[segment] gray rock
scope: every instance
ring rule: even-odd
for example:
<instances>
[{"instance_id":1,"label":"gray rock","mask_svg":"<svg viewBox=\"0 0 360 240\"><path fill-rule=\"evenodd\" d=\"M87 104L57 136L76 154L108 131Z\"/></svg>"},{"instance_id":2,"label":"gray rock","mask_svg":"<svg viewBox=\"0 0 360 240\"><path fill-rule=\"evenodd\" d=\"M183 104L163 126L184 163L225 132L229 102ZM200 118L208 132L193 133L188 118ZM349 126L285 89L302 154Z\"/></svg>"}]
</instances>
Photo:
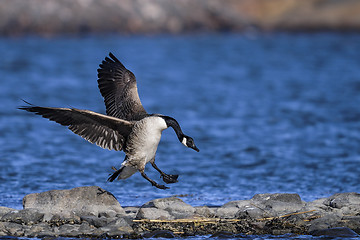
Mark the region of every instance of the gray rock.
<instances>
[{"instance_id":1,"label":"gray rock","mask_svg":"<svg viewBox=\"0 0 360 240\"><path fill-rule=\"evenodd\" d=\"M80 225L76 224L64 224L58 228L58 235L64 237L78 237L83 233L79 231L80 227Z\"/></svg>"},{"instance_id":2,"label":"gray rock","mask_svg":"<svg viewBox=\"0 0 360 240\"><path fill-rule=\"evenodd\" d=\"M63 215L57 214L53 214L50 220L47 221L50 225L59 226L66 224L79 224L81 221L80 217L77 216L69 217Z\"/></svg>"},{"instance_id":3,"label":"gray rock","mask_svg":"<svg viewBox=\"0 0 360 240\"><path fill-rule=\"evenodd\" d=\"M338 193L326 198L317 199L311 202L306 203L304 207L301 211L306 211L315 210L314 214L321 215L325 215L328 213L332 213L340 216L342 215L346 216L347 215L357 215L360 211L360 194L356 193Z\"/></svg>"},{"instance_id":4,"label":"gray rock","mask_svg":"<svg viewBox=\"0 0 360 240\"><path fill-rule=\"evenodd\" d=\"M221 207L217 209L215 213L215 216L221 218L235 218L238 213L240 210L239 208L235 207Z\"/></svg>"},{"instance_id":5,"label":"gray rock","mask_svg":"<svg viewBox=\"0 0 360 240\"><path fill-rule=\"evenodd\" d=\"M109 229L109 230L105 232L105 235L109 238L117 238L115 239L122 238L128 238L125 236L130 234L127 232L120 231L115 229Z\"/></svg>"},{"instance_id":6,"label":"gray rock","mask_svg":"<svg viewBox=\"0 0 360 240\"><path fill-rule=\"evenodd\" d=\"M248 200L231 201L225 204L216 211L216 216L222 218L247 218L258 219L270 217L275 217L290 213L297 212L305 206L305 202L302 201L298 194L277 193L275 194L256 194L252 199Z\"/></svg>"},{"instance_id":7,"label":"gray rock","mask_svg":"<svg viewBox=\"0 0 360 240\"><path fill-rule=\"evenodd\" d=\"M23 200L24 209L33 208L37 209L42 212L57 214L67 217L72 217L75 215L79 216L92 214L97 217L99 213L105 213L110 211L114 211L117 213L124 214L124 211L120 205L120 204L112 194L96 186L91 186L89 187L80 187L67 190L53 190L45 192L26 195Z\"/></svg>"},{"instance_id":8,"label":"gray rock","mask_svg":"<svg viewBox=\"0 0 360 240\"><path fill-rule=\"evenodd\" d=\"M332 228L337 227L343 227L343 222L341 221L342 217L342 215L338 215L334 213L325 213L322 217L309 222L309 226L310 225L308 229L309 233L320 230Z\"/></svg>"},{"instance_id":9,"label":"gray rock","mask_svg":"<svg viewBox=\"0 0 360 240\"><path fill-rule=\"evenodd\" d=\"M25 231L27 231L28 227L24 225L16 223L10 222L0 222L0 236L9 236L20 237L24 236Z\"/></svg>"},{"instance_id":10,"label":"gray rock","mask_svg":"<svg viewBox=\"0 0 360 240\"><path fill-rule=\"evenodd\" d=\"M98 214L98 217L112 218L116 217L117 214L118 216L118 213L114 211L110 210L106 211L108 212L102 212Z\"/></svg>"},{"instance_id":11,"label":"gray rock","mask_svg":"<svg viewBox=\"0 0 360 240\"><path fill-rule=\"evenodd\" d=\"M335 237L339 237L344 238L344 237L348 238L359 237L359 236L357 233L350 229L346 227L339 227L337 228L332 228L319 230L312 232L312 235L315 236L324 236Z\"/></svg>"},{"instance_id":12,"label":"gray rock","mask_svg":"<svg viewBox=\"0 0 360 240\"><path fill-rule=\"evenodd\" d=\"M343 220L345 226L353 230L358 233L360 233L360 216L343 216L342 218L342 222Z\"/></svg>"},{"instance_id":13,"label":"gray rock","mask_svg":"<svg viewBox=\"0 0 360 240\"><path fill-rule=\"evenodd\" d=\"M229 238L234 238L234 234L230 232L226 231L219 231L221 232L217 232L211 235L210 238L216 238L220 239Z\"/></svg>"},{"instance_id":14,"label":"gray rock","mask_svg":"<svg viewBox=\"0 0 360 240\"><path fill-rule=\"evenodd\" d=\"M125 214L126 216L131 218L135 218L139 210L139 207L124 207Z\"/></svg>"},{"instance_id":15,"label":"gray rock","mask_svg":"<svg viewBox=\"0 0 360 240\"><path fill-rule=\"evenodd\" d=\"M155 230L157 231L148 232L144 234L143 235L144 238L175 238L175 237L174 233L168 230Z\"/></svg>"},{"instance_id":16,"label":"gray rock","mask_svg":"<svg viewBox=\"0 0 360 240\"><path fill-rule=\"evenodd\" d=\"M274 194L257 194L250 200L252 206L258 208L264 212L264 216L271 215L275 217L285 214L296 212L303 208L305 206L305 202L303 202L298 194L280 193Z\"/></svg>"},{"instance_id":17,"label":"gray rock","mask_svg":"<svg viewBox=\"0 0 360 240\"><path fill-rule=\"evenodd\" d=\"M117 218L117 219L111 222L107 225L103 227L97 229L92 232L92 235L99 237L100 236L104 236L114 238L119 238L123 236L124 235L128 235L134 233L134 231L130 224L132 222L131 221L125 218Z\"/></svg>"},{"instance_id":18,"label":"gray rock","mask_svg":"<svg viewBox=\"0 0 360 240\"><path fill-rule=\"evenodd\" d=\"M274 194L267 193L263 194L255 194L251 200L253 202L263 202L274 201L286 203L299 204L303 204L303 203L299 195L298 194L282 193L276 193Z\"/></svg>"},{"instance_id":19,"label":"gray rock","mask_svg":"<svg viewBox=\"0 0 360 240\"><path fill-rule=\"evenodd\" d=\"M243 208L238 211L235 216L235 218L242 219L250 218L250 219L254 220L261 219L265 218L270 217L277 214L271 213L270 213L267 211L265 211L256 207L251 207L247 208Z\"/></svg>"},{"instance_id":20,"label":"gray rock","mask_svg":"<svg viewBox=\"0 0 360 240\"><path fill-rule=\"evenodd\" d=\"M0 220L2 217L3 216L8 213L14 211L18 211L16 209L5 207L1 207L0 205Z\"/></svg>"},{"instance_id":21,"label":"gray rock","mask_svg":"<svg viewBox=\"0 0 360 240\"><path fill-rule=\"evenodd\" d=\"M328 199L326 198L320 198L320 199L313 200L315 201L305 203L304 207L303 207L302 211L306 211L315 210L319 212L327 211L331 211L329 206L327 206L323 203Z\"/></svg>"},{"instance_id":22,"label":"gray rock","mask_svg":"<svg viewBox=\"0 0 360 240\"><path fill-rule=\"evenodd\" d=\"M331 206L329 207L336 208L341 208L350 205L360 205L360 195L359 193L351 192L349 193L337 193L331 196L325 201L324 200L324 205Z\"/></svg>"},{"instance_id":23,"label":"gray rock","mask_svg":"<svg viewBox=\"0 0 360 240\"><path fill-rule=\"evenodd\" d=\"M39 223L31 226L25 231L24 235L27 237L33 238L36 237L55 236L53 232L51 227L46 223Z\"/></svg>"},{"instance_id":24,"label":"gray rock","mask_svg":"<svg viewBox=\"0 0 360 240\"><path fill-rule=\"evenodd\" d=\"M49 222L54 216L54 214L47 212L45 214L44 212L43 222Z\"/></svg>"},{"instance_id":25,"label":"gray rock","mask_svg":"<svg viewBox=\"0 0 360 240\"><path fill-rule=\"evenodd\" d=\"M9 212L2 217L0 221L4 221L16 223L29 225L38 223L42 221L44 216L44 213L40 213L37 209L26 209L22 210L17 210Z\"/></svg>"},{"instance_id":26,"label":"gray rock","mask_svg":"<svg viewBox=\"0 0 360 240\"><path fill-rule=\"evenodd\" d=\"M249 200L239 200L235 201L231 201L225 204L216 210L216 216L222 218L235 218L239 216L239 214L242 215L238 212L245 212L248 210L254 209L254 206L251 205L251 201Z\"/></svg>"},{"instance_id":27,"label":"gray rock","mask_svg":"<svg viewBox=\"0 0 360 240\"><path fill-rule=\"evenodd\" d=\"M343 215L354 215L359 213L360 211L360 193L351 192L349 193L338 193L331 196L324 201L324 205L335 209L340 209Z\"/></svg>"},{"instance_id":28,"label":"gray rock","mask_svg":"<svg viewBox=\"0 0 360 240\"><path fill-rule=\"evenodd\" d=\"M81 221L85 221L97 228L102 227L106 225L115 220L115 218L98 217L94 216L83 216L79 219L81 219Z\"/></svg>"},{"instance_id":29,"label":"gray rock","mask_svg":"<svg viewBox=\"0 0 360 240\"><path fill-rule=\"evenodd\" d=\"M136 216L136 219L153 219L151 220L160 219L174 219L174 217L167 211L162 209L154 208L140 208Z\"/></svg>"},{"instance_id":30,"label":"gray rock","mask_svg":"<svg viewBox=\"0 0 360 240\"><path fill-rule=\"evenodd\" d=\"M126 232L133 232L133 230L131 226L132 222L130 219L126 218L118 218L108 224L106 227L114 229L114 228L119 231Z\"/></svg>"},{"instance_id":31,"label":"gray rock","mask_svg":"<svg viewBox=\"0 0 360 240\"><path fill-rule=\"evenodd\" d=\"M207 218L211 218L215 216L215 210L214 208L210 208L206 206L202 206L200 207L195 207L195 214L198 216Z\"/></svg>"},{"instance_id":32,"label":"gray rock","mask_svg":"<svg viewBox=\"0 0 360 240\"><path fill-rule=\"evenodd\" d=\"M251 201L249 200L238 200L236 201L231 201L227 203L226 203L221 207L226 208L234 207L237 208L245 208L252 207L251 205Z\"/></svg>"},{"instance_id":33,"label":"gray rock","mask_svg":"<svg viewBox=\"0 0 360 240\"><path fill-rule=\"evenodd\" d=\"M79 227L78 231L84 235L86 234L86 235L91 233L95 228L96 227L92 226L87 222L82 222Z\"/></svg>"},{"instance_id":34,"label":"gray rock","mask_svg":"<svg viewBox=\"0 0 360 240\"><path fill-rule=\"evenodd\" d=\"M186 218L190 218L194 216L195 210L195 208L188 204L187 204L180 199L175 197L172 197L168 198L164 198L152 200L144 204L139 211L139 213L141 209L148 208L155 208L157 209L166 211L172 216L176 219Z\"/></svg>"}]
</instances>

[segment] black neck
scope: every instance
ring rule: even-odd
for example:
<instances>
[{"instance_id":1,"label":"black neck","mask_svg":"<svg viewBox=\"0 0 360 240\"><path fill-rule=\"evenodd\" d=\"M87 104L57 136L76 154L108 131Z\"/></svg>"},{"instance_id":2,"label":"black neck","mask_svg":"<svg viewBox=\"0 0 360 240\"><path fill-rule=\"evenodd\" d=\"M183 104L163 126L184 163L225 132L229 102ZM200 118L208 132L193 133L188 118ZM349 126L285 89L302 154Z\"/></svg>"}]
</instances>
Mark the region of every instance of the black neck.
<instances>
[{"instance_id":1,"label":"black neck","mask_svg":"<svg viewBox=\"0 0 360 240\"><path fill-rule=\"evenodd\" d=\"M162 117L165 121L168 127L172 127L174 130L180 142L181 142L183 138L185 135L183 133L179 124L174 118L167 116L162 116Z\"/></svg>"}]
</instances>

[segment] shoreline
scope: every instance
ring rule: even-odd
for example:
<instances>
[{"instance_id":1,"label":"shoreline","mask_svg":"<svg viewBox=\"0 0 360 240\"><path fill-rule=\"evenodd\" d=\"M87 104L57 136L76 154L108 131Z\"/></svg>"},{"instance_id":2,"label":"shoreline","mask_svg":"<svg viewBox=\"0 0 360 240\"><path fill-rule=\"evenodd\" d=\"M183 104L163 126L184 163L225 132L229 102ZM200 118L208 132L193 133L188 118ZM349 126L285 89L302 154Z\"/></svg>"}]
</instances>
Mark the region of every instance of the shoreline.
<instances>
[{"instance_id":1,"label":"shoreline","mask_svg":"<svg viewBox=\"0 0 360 240\"><path fill-rule=\"evenodd\" d=\"M67 190L54 190L26 195L23 199L23 210L18 210L0 206L0 236L25 237L83 237L100 238L109 237L113 238L178 237L202 235L211 235L219 237L233 237L247 235L282 235L287 234L320 236L325 235L340 237L358 237L360 232L360 193L341 193L309 202L302 201L298 194L281 193L269 194L257 194L248 200L231 201L219 207L198 206L194 207L175 197L155 199L148 202L139 207L130 206L122 207L113 194L96 186L80 187Z\"/></svg>"},{"instance_id":2,"label":"shoreline","mask_svg":"<svg viewBox=\"0 0 360 240\"><path fill-rule=\"evenodd\" d=\"M306 31L314 32L321 31L360 31L360 16L356 10L360 8L360 2L351 1L316 0L300 1L278 0L269 1L259 0L224 0L220 1L196 0L191 1L185 0L168 1L164 0L148 1L144 2L128 0L118 1L62 0L64 1L49 0L45 2L41 0L34 0L30 2L21 0L2 0L0 4L0 36L19 36L31 34L38 34L44 36L52 36L62 34L117 33L128 34L158 34L169 33L173 34L201 32L259 32L287 31L291 32Z\"/></svg>"}]
</instances>

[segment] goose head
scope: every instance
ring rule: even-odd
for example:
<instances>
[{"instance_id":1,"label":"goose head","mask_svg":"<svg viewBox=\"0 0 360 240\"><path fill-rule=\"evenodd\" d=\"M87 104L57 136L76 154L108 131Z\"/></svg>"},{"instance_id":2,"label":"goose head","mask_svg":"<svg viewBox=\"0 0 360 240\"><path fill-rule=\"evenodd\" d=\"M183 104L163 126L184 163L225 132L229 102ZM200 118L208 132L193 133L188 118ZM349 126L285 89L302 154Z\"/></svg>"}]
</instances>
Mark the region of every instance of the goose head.
<instances>
[{"instance_id":1,"label":"goose head","mask_svg":"<svg viewBox=\"0 0 360 240\"><path fill-rule=\"evenodd\" d=\"M194 142L193 138L192 138L188 136L184 135L181 142L182 142L183 145L189 148L191 148L198 152L199 152L199 150L196 146Z\"/></svg>"}]
</instances>

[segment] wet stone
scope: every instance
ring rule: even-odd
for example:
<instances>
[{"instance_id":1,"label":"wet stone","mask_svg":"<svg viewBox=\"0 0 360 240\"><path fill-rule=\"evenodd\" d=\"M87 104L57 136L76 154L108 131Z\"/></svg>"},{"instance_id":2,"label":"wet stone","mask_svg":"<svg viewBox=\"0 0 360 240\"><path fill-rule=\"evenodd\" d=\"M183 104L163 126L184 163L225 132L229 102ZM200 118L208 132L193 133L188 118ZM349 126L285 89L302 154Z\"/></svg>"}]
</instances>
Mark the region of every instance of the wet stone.
<instances>
[{"instance_id":1,"label":"wet stone","mask_svg":"<svg viewBox=\"0 0 360 240\"><path fill-rule=\"evenodd\" d=\"M322 236L335 237L348 238L359 237L360 235L357 234L357 233L350 229L346 227L336 227L338 228L333 228L318 230L312 232L311 234L314 236Z\"/></svg>"},{"instance_id":2,"label":"wet stone","mask_svg":"<svg viewBox=\"0 0 360 240\"><path fill-rule=\"evenodd\" d=\"M210 218L215 217L215 213L214 209L212 209L206 206L202 206L200 207L195 207L195 213L196 215L201 217Z\"/></svg>"},{"instance_id":3,"label":"wet stone","mask_svg":"<svg viewBox=\"0 0 360 240\"><path fill-rule=\"evenodd\" d=\"M0 222L0 236L10 236L19 237L24 236L25 232L26 230L27 232L28 227L21 224L10 222Z\"/></svg>"},{"instance_id":4,"label":"wet stone","mask_svg":"<svg viewBox=\"0 0 360 240\"><path fill-rule=\"evenodd\" d=\"M239 200L237 201L232 201L225 204L219 208L217 210L215 213L217 217L224 218L236 218L242 215L240 212L244 212L249 209L250 210L255 207L251 206L251 201L249 200Z\"/></svg>"},{"instance_id":5,"label":"wet stone","mask_svg":"<svg viewBox=\"0 0 360 240\"><path fill-rule=\"evenodd\" d=\"M310 225L308 230L309 232L313 232L319 230L327 229L336 227L340 227L339 225L343 224L341 220L343 216L331 213L325 213L322 217L314 220L309 223Z\"/></svg>"},{"instance_id":6,"label":"wet stone","mask_svg":"<svg viewBox=\"0 0 360 240\"><path fill-rule=\"evenodd\" d=\"M215 213L215 216L221 218L235 218L237 214L240 210L239 208L235 207L221 207L220 209L219 207Z\"/></svg>"},{"instance_id":7,"label":"wet stone","mask_svg":"<svg viewBox=\"0 0 360 240\"><path fill-rule=\"evenodd\" d=\"M305 206L305 202L303 202L298 194L278 193L276 194L257 194L249 200L245 200L233 201L225 204L216 211L216 216L222 218L239 218L244 219L246 218L257 219L273 217L277 217L285 214L298 211Z\"/></svg>"},{"instance_id":8,"label":"wet stone","mask_svg":"<svg viewBox=\"0 0 360 240\"><path fill-rule=\"evenodd\" d=\"M187 204L180 199L175 197L171 197L169 198L164 198L152 200L146 203L142 206L140 210L146 208L153 208L160 209L166 211L172 216L176 219L185 218L189 218L193 216L195 212L195 208L188 204Z\"/></svg>"},{"instance_id":9,"label":"wet stone","mask_svg":"<svg viewBox=\"0 0 360 240\"><path fill-rule=\"evenodd\" d=\"M132 227L131 226L132 222L130 219L124 218L117 218L108 224L95 230L94 233L97 234L101 234L101 232L106 233L108 237L113 237L125 235L134 233L134 231Z\"/></svg>"},{"instance_id":10,"label":"wet stone","mask_svg":"<svg viewBox=\"0 0 360 240\"><path fill-rule=\"evenodd\" d=\"M100 212L98 215L99 218L103 217L108 218L113 218L117 216L118 214L116 211L110 210L106 212Z\"/></svg>"},{"instance_id":11,"label":"wet stone","mask_svg":"<svg viewBox=\"0 0 360 240\"><path fill-rule=\"evenodd\" d=\"M337 208L340 209L347 206L352 205L360 206L360 195L359 193L351 192L349 193L338 193L331 196L324 201L324 205L329 206L333 208Z\"/></svg>"},{"instance_id":12,"label":"wet stone","mask_svg":"<svg viewBox=\"0 0 360 240\"><path fill-rule=\"evenodd\" d=\"M76 237L82 234L83 233L79 231L80 225L76 224L66 224L64 225L63 225L58 228L59 236L66 237Z\"/></svg>"},{"instance_id":13,"label":"wet stone","mask_svg":"<svg viewBox=\"0 0 360 240\"><path fill-rule=\"evenodd\" d=\"M286 203L299 204L303 204L303 203L299 195L298 194L280 193L271 194L265 193L267 194L257 194L251 199L253 203L254 202L262 202L267 201L265 202L274 201Z\"/></svg>"},{"instance_id":14,"label":"wet stone","mask_svg":"<svg viewBox=\"0 0 360 240\"><path fill-rule=\"evenodd\" d=\"M325 200L326 202L326 198L319 198L321 199L317 199L311 202L307 202L301 210L301 211L305 211L314 210L322 212L323 211L330 211L330 207L325 205L324 204Z\"/></svg>"},{"instance_id":15,"label":"wet stone","mask_svg":"<svg viewBox=\"0 0 360 240\"><path fill-rule=\"evenodd\" d=\"M114 212L124 214L124 211L114 195L99 187L95 186L91 186L89 187L80 187L67 190L53 190L45 192L26 195L23 199L23 205L24 209L32 208L39 209L43 212L49 212L47 213L58 214L67 217L90 215L98 216L99 213Z\"/></svg>"},{"instance_id":16,"label":"wet stone","mask_svg":"<svg viewBox=\"0 0 360 240\"><path fill-rule=\"evenodd\" d=\"M235 201L231 201L227 203L226 203L221 207L224 208L246 208L251 207L251 201L249 200L239 200Z\"/></svg>"},{"instance_id":17,"label":"wet stone","mask_svg":"<svg viewBox=\"0 0 360 240\"><path fill-rule=\"evenodd\" d=\"M136 216L136 219L153 219L151 220L160 219L174 219L174 217L170 215L170 213L162 209L152 208L141 208L138 212Z\"/></svg>"},{"instance_id":18,"label":"wet stone","mask_svg":"<svg viewBox=\"0 0 360 240\"><path fill-rule=\"evenodd\" d=\"M173 232L168 230L155 230L157 231L148 232L142 235L145 238L175 238L175 236Z\"/></svg>"},{"instance_id":19,"label":"wet stone","mask_svg":"<svg viewBox=\"0 0 360 240\"><path fill-rule=\"evenodd\" d=\"M88 234L95 229L95 227L90 225L88 222L84 222L80 224L78 231L84 234Z\"/></svg>"},{"instance_id":20,"label":"wet stone","mask_svg":"<svg viewBox=\"0 0 360 240\"><path fill-rule=\"evenodd\" d=\"M353 230L358 233L360 233L360 216L343 216L342 221L346 222L345 223L344 225L349 228Z\"/></svg>"},{"instance_id":21,"label":"wet stone","mask_svg":"<svg viewBox=\"0 0 360 240\"><path fill-rule=\"evenodd\" d=\"M115 220L115 218L107 218L103 216L102 217L90 216L83 216L79 219L81 219L81 221L85 221L97 228L102 227Z\"/></svg>"},{"instance_id":22,"label":"wet stone","mask_svg":"<svg viewBox=\"0 0 360 240\"><path fill-rule=\"evenodd\" d=\"M8 213L12 212L17 211L16 209L5 207L0 207L0 220L2 217L3 216Z\"/></svg>"},{"instance_id":23,"label":"wet stone","mask_svg":"<svg viewBox=\"0 0 360 240\"><path fill-rule=\"evenodd\" d=\"M243 219L247 219L247 218L255 220L264 218L269 217L270 217L270 214L268 214L262 210L258 208L250 207L251 208L247 208L239 210L235 215L235 218Z\"/></svg>"},{"instance_id":24,"label":"wet stone","mask_svg":"<svg viewBox=\"0 0 360 240\"><path fill-rule=\"evenodd\" d=\"M339 211L341 214L346 215L352 215L353 212L360 212L360 194L358 193L351 192L349 193L338 193L331 196L324 201L323 204L328 207L335 211Z\"/></svg>"},{"instance_id":25,"label":"wet stone","mask_svg":"<svg viewBox=\"0 0 360 240\"><path fill-rule=\"evenodd\" d=\"M210 237L213 238L217 238L221 239L226 238L233 238L234 236L235 235L231 232L225 231L219 231L221 232L217 232L211 235Z\"/></svg>"},{"instance_id":26,"label":"wet stone","mask_svg":"<svg viewBox=\"0 0 360 240\"><path fill-rule=\"evenodd\" d=\"M131 218L135 218L139 210L139 207L124 207L125 215Z\"/></svg>"},{"instance_id":27,"label":"wet stone","mask_svg":"<svg viewBox=\"0 0 360 240\"><path fill-rule=\"evenodd\" d=\"M76 216L71 217L67 217L62 215L57 214L53 214L55 215L52 215L51 219L47 221L50 225L59 226L66 224L79 224L81 221L80 217Z\"/></svg>"},{"instance_id":28,"label":"wet stone","mask_svg":"<svg viewBox=\"0 0 360 240\"><path fill-rule=\"evenodd\" d=\"M280 216L280 215L298 211L305 206L305 202L303 202L298 194L278 193L276 194L257 194L250 200L253 207L263 210L265 215Z\"/></svg>"},{"instance_id":29,"label":"wet stone","mask_svg":"<svg viewBox=\"0 0 360 240\"><path fill-rule=\"evenodd\" d=\"M40 213L37 209L23 209L25 210L13 211L9 212L2 217L1 220L2 221L12 222L16 223L29 225L38 223L42 221L44 216L44 213Z\"/></svg>"},{"instance_id":30,"label":"wet stone","mask_svg":"<svg viewBox=\"0 0 360 240\"><path fill-rule=\"evenodd\" d=\"M29 227L29 229L25 231L24 235L31 238L36 237L53 236L54 236L54 232L53 234L52 229L47 223L37 223L39 224L35 224Z\"/></svg>"}]
</instances>

